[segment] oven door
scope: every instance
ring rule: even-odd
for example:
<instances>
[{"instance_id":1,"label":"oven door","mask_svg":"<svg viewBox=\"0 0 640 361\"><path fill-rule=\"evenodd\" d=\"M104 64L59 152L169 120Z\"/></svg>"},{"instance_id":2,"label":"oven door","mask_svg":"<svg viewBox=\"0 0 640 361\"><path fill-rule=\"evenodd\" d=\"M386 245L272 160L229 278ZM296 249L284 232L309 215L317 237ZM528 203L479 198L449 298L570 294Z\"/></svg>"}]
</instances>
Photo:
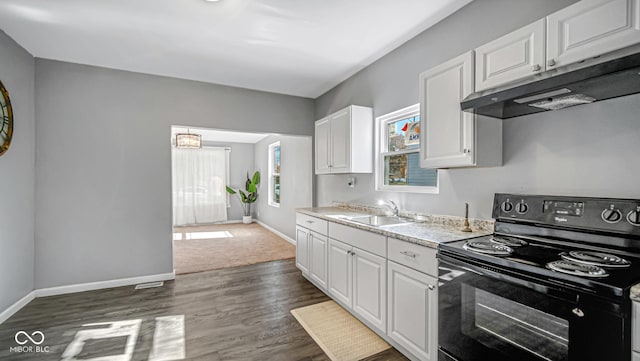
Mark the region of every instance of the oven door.
<instances>
[{"instance_id":1,"label":"oven door","mask_svg":"<svg viewBox=\"0 0 640 361\"><path fill-rule=\"evenodd\" d=\"M581 294L545 284L523 275L513 274L506 270L484 267L469 261L440 254L439 279L439 361L539 361L543 360L552 361L629 361L628 320L620 307L610 303L586 302L589 298Z\"/></svg>"}]
</instances>

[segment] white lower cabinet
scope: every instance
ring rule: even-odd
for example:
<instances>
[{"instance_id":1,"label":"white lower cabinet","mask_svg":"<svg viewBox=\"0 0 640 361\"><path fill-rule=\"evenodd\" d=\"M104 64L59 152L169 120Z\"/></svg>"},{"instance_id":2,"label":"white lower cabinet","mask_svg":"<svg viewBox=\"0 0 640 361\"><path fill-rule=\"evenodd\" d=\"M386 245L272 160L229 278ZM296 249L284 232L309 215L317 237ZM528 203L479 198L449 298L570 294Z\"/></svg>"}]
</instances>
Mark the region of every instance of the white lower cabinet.
<instances>
[{"instance_id":1,"label":"white lower cabinet","mask_svg":"<svg viewBox=\"0 0 640 361\"><path fill-rule=\"evenodd\" d=\"M393 340L423 361L437 361L437 279L433 277L411 269L391 261L388 261L388 328L387 335Z\"/></svg>"},{"instance_id":2,"label":"white lower cabinet","mask_svg":"<svg viewBox=\"0 0 640 361\"><path fill-rule=\"evenodd\" d=\"M333 239L329 239L329 274L328 289L329 295L347 307L362 319L382 333L386 333L386 259L363 250Z\"/></svg>"},{"instance_id":3,"label":"white lower cabinet","mask_svg":"<svg viewBox=\"0 0 640 361\"><path fill-rule=\"evenodd\" d=\"M357 248L354 248L352 252L353 262L353 310L376 327L382 332L386 332L386 268L387 260L383 258Z\"/></svg>"},{"instance_id":4,"label":"white lower cabinet","mask_svg":"<svg viewBox=\"0 0 640 361\"><path fill-rule=\"evenodd\" d=\"M296 266L301 270L304 275L309 275L309 236L310 232L308 229L298 226L296 228Z\"/></svg>"},{"instance_id":5,"label":"white lower cabinet","mask_svg":"<svg viewBox=\"0 0 640 361\"><path fill-rule=\"evenodd\" d=\"M636 352L633 352L632 359L632 361L640 361L640 353Z\"/></svg>"},{"instance_id":6,"label":"white lower cabinet","mask_svg":"<svg viewBox=\"0 0 640 361\"><path fill-rule=\"evenodd\" d=\"M309 269L309 275L311 279L315 281L318 286L323 290L327 290L327 256L328 240L326 236L311 231L308 238L309 242L309 256L310 260Z\"/></svg>"},{"instance_id":7,"label":"white lower cabinet","mask_svg":"<svg viewBox=\"0 0 640 361\"><path fill-rule=\"evenodd\" d=\"M348 307L353 307L352 270L352 259L351 254L353 247L344 243L329 238L329 247L328 256L329 264L328 271L329 275L328 282L328 291L331 297L341 302Z\"/></svg>"}]
</instances>

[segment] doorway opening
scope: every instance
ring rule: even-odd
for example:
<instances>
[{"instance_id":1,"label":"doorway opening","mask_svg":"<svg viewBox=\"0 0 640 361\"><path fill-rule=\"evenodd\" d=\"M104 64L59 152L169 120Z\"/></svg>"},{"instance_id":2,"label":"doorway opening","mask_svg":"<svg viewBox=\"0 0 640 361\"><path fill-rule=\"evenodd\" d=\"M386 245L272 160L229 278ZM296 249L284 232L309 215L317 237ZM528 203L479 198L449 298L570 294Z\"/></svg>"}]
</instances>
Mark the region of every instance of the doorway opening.
<instances>
[{"instance_id":1,"label":"doorway opening","mask_svg":"<svg viewBox=\"0 0 640 361\"><path fill-rule=\"evenodd\" d=\"M180 126L173 126L171 134L172 168L173 240L173 260L176 274L184 274L265 262L295 257L295 209L312 206L312 141L310 136L302 136L247 132ZM176 148L176 135L184 133L200 136L201 147L189 148Z\"/></svg>"}]
</instances>

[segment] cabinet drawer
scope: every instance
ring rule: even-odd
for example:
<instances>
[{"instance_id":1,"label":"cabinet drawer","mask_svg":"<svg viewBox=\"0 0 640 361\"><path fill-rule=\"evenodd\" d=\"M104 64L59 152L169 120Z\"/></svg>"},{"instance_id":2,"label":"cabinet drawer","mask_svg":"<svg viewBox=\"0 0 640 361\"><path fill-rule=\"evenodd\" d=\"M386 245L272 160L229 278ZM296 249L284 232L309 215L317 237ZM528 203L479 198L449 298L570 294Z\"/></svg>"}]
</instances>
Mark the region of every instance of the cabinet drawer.
<instances>
[{"instance_id":1,"label":"cabinet drawer","mask_svg":"<svg viewBox=\"0 0 640 361\"><path fill-rule=\"evenodd\" d=\"M437 250L423 246L407 242L392 238L388 238L388 259L419 271L432 276L437 277L438 273L437 262L436 258Z\"/></svg>"},{"instance_id":2,"label":"cabinet drawer","mask_svg":"<svg viewBox=\"0 0 640 361\"><path fill-rule=\"evenodd\" d=\"M335 223L329 222L329 237L342 242L372 253L379 256L386 258L387 252L386 237L378 234Z\"/></svg>"},{"instance_id":3,"label":"cabinet drawer","mask_svg":"<svg viewBox=\"0 0 640 361\"><path fill-rule=\"evenodd\" d=\"M632 334L633 350L640 353L640 302L633 302L632 316L633 318L632 330ZM640 359L636 354L634 361L637 359L640 361Z\"/></svg>"},{"instance_id":4,"label":"cabinet drawer","mask_svg":"<svg viewBox=\"0 0 640 361\"><path fill-rule=\"evenodd\" d=\"M300 213L296 213L296 224L326 236L327 235L328 225L327 227L328 222L325 220L310 216Z\"/></svg>"}]
</instances>

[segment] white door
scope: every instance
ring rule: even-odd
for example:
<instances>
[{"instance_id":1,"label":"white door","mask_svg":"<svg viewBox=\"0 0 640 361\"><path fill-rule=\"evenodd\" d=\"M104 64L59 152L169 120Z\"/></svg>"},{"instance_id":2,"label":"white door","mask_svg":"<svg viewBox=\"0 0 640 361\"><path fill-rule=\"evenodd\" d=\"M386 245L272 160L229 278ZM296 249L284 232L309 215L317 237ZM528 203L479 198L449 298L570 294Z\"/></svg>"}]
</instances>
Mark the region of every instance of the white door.
<instances>
[{"instance_id":1,"label":"white door","mask_svg":"<svg viewBox=\"0 0 640 361\"><path fill-rule=\"evenodd\" d=\"M352 247L337 240L329 239L328 260L328 293L334 298L351 308L352 306L352 256L351 258Z\"/></svg>"},{"instance_id":2,"label":"white door","mask_svg":"<svg viewBox=\"0 0 640 361\"><path fill-rule=\"evenodd\" d=\"M323 290L327 290L327 237L311 231L309 237L310 257L309 274L311 279Z\"/></svg>"},{"instance_id":3,"label":"white door","mask_svg":"<svg viewBox=\"0 0 640 361\"><path fill-rule=\"evenodd\" d=\"M437 352L437 279L431 276L413 270L390 261L388 265L388 336L423 361L436 361L438 357Z\"/></svg>"},{"instance_id":4,"label":"white door","mask_svg":"<svg viewBox=\"0 0 640 361\"><path fill-rule=\"evenodd\" d=\"M502 37L475 49L475 90L480 91L492 88L532 76L545 70L545 31L546 19L540 19L534 23L512 32Z\"/></svg>"},{"instance_id":5,"label":"white door","mask_svg":"<svg viewBox=\"0 0 640 361\"><path fill-rule=\"evenodd\" d=\"M351 168L351 146L350 142L351 136L351 109L350 107L331 116L331 159L330 163L331 169L331 173L348 173Z\"/></svg>"},{"instance_id":6,"label":"white door","mask_svg":"<svg viewBox=\"0 0 640 361\"><path fill-rule=\"evenodd\" d=\"M460 107L460 102L472 92L474 79L473 58L473 52L470 51L420 74L421 128L420 138L421 147L420 166L424 168L444 168L474 165L475 116L471 113L463 112Z\"/></svg>"},{"instance_id":7,"label":"white door","mask_svg":"<svg viewBox=\"0 0 640 361\"><path fill-rule=\"evenodd\" d=\"M573 63L632 45L640 42L640 0L582 0L547 17L547 69Z\"/></svg>"},{"instance_id":8,"label":"white door","mask_svg":"<svg viewBox=\"0 0 640 361\"><path fill-rule=\"evenodd\" d=\"M319 120L315 122L315 174L326 174L330 173L330 149L331 127L331 123L329 118Z\"/></svg>"},{"instance_id":9,"label":"white door","mask_svg":"<svg viewBox=\"0 0 640 361\"><path fill-rule=\"evenodd\" d=\"M296 228L296 266L301 270L303 274L308 275L309 273L309 230L298 226Z\"/></svg>"},{"instance_id":10,"label":"white door","mask_svg":"<svg viewBox=\"0 0 640 361\"><path fill-rule=\"evenodd\" d=\"M386 289L386 259L354 247L352 252L353 262L353 311L366 320L380 331L386 334L386 302L387 298Z\"/></svg>"}]
</instances>

